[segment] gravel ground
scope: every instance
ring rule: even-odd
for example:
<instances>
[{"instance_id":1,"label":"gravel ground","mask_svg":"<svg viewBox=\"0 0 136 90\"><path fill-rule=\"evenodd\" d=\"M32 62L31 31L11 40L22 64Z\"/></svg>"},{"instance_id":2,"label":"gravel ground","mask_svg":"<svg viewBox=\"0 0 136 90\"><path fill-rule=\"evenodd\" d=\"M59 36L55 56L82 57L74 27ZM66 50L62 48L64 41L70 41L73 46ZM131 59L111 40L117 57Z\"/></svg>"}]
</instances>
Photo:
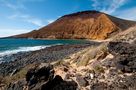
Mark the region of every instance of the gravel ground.
<instances>
[{"instance_id":1,"label":"gravel ground","mask_svg":"<svg viewBox=\"0 0 136 90\"><path fill-rule=\"evenodd\" d=\"M89 44L85 44L81 45L81 44L79 45L61 45L49 47L41 50L31 52L21 53L15 54L9 57L5 57L5 59L10 59L8 60L12 59L12 61L8 62L4 62L0 64L0 74L1 76L5 76L11 73L15 70L19 70L25 66L30 64L35 63L50 62L58 60L62 60L64 58L68 58L69 55L76 52L81 50L91 45Z\"/></svg>"}]
</instances>

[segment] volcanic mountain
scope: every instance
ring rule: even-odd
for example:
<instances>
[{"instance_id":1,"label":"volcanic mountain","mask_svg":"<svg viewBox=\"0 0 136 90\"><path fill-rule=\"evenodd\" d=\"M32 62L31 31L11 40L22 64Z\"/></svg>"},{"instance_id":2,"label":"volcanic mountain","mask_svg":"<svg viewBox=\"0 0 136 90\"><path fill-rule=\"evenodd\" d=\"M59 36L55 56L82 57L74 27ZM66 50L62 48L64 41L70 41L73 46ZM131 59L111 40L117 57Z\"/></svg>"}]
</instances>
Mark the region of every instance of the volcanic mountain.
<instances>
[{"instance_id":1,"label":"volcanic mountain","mask_svg":"<svg viewBox=\"0 0 136 90\"><path fill-rule=\"evenodd\" d=\"M123 31L129 28L130 27L134 26L136 23L136 22L127 20L125 20L111 16L107 14L101 12L95 11L81 11L83 12L79 12L63 16L62 17L58 19L54 22L46 26L39 29L40 30L35 30L31 32L14 36L12 37L19 38L33 38L50 39L86 39L99 40L103 40L111 37L118 33Z\"/></svg>"}]
</instances>

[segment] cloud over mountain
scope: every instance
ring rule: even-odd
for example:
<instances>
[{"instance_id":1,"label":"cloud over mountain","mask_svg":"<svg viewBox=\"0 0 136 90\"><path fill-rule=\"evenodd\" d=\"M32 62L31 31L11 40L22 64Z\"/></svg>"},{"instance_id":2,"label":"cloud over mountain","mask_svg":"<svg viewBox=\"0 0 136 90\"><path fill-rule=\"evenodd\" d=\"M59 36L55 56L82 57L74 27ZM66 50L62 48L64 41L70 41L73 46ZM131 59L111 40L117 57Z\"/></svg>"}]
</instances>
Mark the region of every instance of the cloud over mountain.
<instances>
[{"instance_id":1,"label":"cloud over mountain","mask_svg":"<svg viewBox=\"0 0 136 90\"><path fill-rule=\"evenodd\" d=\"M94 9L104 12L110 14L114 13L117 9L124 5L127 1L128 0L92 0L93 4L92 5Z\"/></svg>"}]
</instances>

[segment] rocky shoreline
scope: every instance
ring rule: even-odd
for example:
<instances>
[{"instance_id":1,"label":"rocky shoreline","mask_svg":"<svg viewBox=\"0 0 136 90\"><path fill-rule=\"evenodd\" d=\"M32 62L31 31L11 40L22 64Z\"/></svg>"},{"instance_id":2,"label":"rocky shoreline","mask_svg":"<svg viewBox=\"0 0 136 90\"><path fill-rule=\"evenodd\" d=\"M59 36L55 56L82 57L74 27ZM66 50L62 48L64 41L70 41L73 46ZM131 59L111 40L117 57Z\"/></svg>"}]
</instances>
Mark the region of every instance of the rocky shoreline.
<instances>
[{"instance_id":1,"label":"rocky shoreline","mask_svg":"<svg viewBox=\"0 0 136 90\"><path fill-rule=\"evenodd\" d=\"M47 63L59 60L62 60L64 58L68 58L69 55L73 53L77 52L91 45L89 44L85 44L83 45L60 45L49 47L46 48L41 50L29 52L24 53L20 53L14 54L8 57L4 57L5 61L10 61L8 62L4 62L0 64L0 75L5 76L11 73L15 70L19 70L25 66L26 66L33 63Z\"/></svg>"},{"instance_id":2,"label":"rocky shoreline","mask_svg":"<svg viewBox=\"0 0 136 90\"><path fill-rule=\"evenodd\" d=\"M134 38L134 41L130 43L129 42L115 41L111 41L100 43L93 44L67 45L61 45L49 47L41 50L30 52L25 54L21 54L24 56L17 55L13 55L16 57L14 61L7 62L3 63L0 64L0 89L3 90L136 90L136 84L135 86L136 80L136 42Z\"/></svg>"}]
</instances>

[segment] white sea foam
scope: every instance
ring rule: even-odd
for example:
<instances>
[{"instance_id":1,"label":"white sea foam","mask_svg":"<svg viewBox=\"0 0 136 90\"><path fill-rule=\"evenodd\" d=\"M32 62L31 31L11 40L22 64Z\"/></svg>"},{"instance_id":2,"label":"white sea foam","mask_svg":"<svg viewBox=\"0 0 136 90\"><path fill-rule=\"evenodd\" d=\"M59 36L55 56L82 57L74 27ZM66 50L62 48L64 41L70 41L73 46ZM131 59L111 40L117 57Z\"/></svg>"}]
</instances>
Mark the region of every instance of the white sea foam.
<instances>
[{"instance_id":1,"label":"white sea foam","mask_svg":"<svg viewBox=\"0 0 136 90\"><path fill-rule=\"evenodd\" d=\"M6 51L0 52L0 63L5 62L5 59L3 62L3 58L6 56L10 57L11 55L16 54L20 52L26 52L39 50L49 47L59 45L63 45L61 44L55 44L53 45L39 46L23 47L20 47L16 49L12 50L8 50Z\"/></svg>"},{"instance_id":2,"label":"white sea foam","mask_svg":"<svg viewBox=\"0 0 136 90\"><path fill-rule=\"evenodd\" d=\"M1 52L0 53L0 59L2 59L2 57L6 55L10 55L15 54L19 52L23 52L34 51L46 48L47 47L51 47L49 46L34 46L30 47L20 47L17 49L13 50L9 50Z\"/></svg>"}]
</instances>

